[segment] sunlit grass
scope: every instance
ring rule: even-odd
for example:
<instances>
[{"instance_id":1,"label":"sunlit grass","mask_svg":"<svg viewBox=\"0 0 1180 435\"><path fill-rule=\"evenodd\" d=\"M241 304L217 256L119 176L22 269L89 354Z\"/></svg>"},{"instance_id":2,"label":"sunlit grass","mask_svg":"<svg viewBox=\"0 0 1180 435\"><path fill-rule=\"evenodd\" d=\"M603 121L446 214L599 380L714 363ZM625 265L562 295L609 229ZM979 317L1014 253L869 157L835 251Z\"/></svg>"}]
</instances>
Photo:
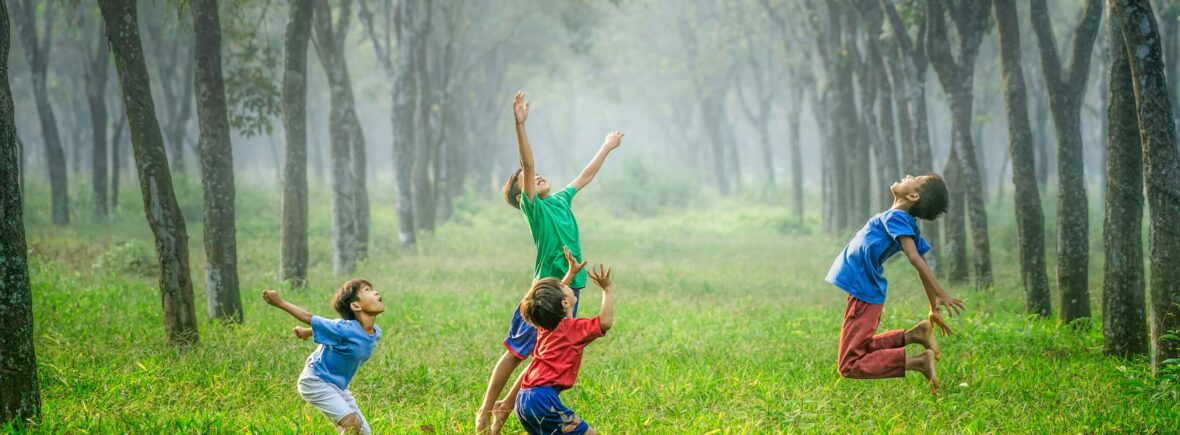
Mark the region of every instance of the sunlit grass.
<instances>
[{"instance_id":1,"label":"sunlit grass","mask_svg":"<svg viewBox=\"0 0 1180 435\"><path fill-rule=\"evenodd\" d=\"M950 285L949 292L967 299L969 312L950 321L957 334L943 339L942 394L931 398L920 375L880 382L840 379L834 368L845 295L822 280L843 239L821 234L816 214L800 225L785 207L761 205L752 200L703 196L693 210L669 212L649 217L616 217L609 199L588 190L576 203L586 258L616 266L616 328L588 348L578 383L561 398L603 433L934 432L1175 432L1180 430L1180 407L1135 391L1148 374L1144 359L1127 361L1101 356L1100 321L1081 333L1054 322L1023 317L1010 207L998 207L992 218L996 286L983 292ZM229 327L205 320L199 183L180 188L189 228L201 345L178 349L166 345L155 277L124 275L91 268L96 258L127 239L152 243L134 185L126 184L119 211L109 224L91 222L84 186L76 186L75 224L64 229L48 226L47 187L29 185L27 220L31 250L38 369L44 403L40 430L56 432L330 432L329 421L297 397L295 381L312 345L291 338L292 317L261 302L260 289L277 286L279 197L269 190L239 186L237 228L245 323ZM385 296L388 311L378 319L386 336L351 386L376 433L468 432L510 316L531 278L533 247L521 216L488 193L486 199L461 201L456 217L408 251L397 246L392 202L373 200L373 250L354 275L370 278ZM310 289L285 292L289 300L326 316L332 289L346 278L330 276L330 211L325 191L312 200ZM887 265L890 293L881 328L906 328L925 316L924 301L914 273L904 261ZM1091 260L1094 313L1099 314L1101 256ZM582 316L598 311L601 293L592 286L583 292ZM505 430L520 432L515 420Z\"/></svg>"}]
</instances>

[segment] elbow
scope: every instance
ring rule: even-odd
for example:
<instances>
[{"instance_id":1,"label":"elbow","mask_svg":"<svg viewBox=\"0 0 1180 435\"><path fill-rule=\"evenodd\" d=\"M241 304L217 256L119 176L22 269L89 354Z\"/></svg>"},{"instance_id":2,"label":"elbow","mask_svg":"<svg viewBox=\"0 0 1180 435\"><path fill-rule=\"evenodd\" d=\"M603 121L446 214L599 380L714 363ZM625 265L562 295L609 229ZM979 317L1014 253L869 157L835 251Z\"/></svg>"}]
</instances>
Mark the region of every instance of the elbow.
<instances>
[{"instance_id":1,"label":"elbow","mask_svg":"<svg viewBox=\"0 0 1180 435\"><path fill-rule=\"evenodd\" d=\"M612 321L607 320L605 321L600 321L600 328L602 333L605 334L610 330L613 325Z\"/></svg>"}]
</instances>

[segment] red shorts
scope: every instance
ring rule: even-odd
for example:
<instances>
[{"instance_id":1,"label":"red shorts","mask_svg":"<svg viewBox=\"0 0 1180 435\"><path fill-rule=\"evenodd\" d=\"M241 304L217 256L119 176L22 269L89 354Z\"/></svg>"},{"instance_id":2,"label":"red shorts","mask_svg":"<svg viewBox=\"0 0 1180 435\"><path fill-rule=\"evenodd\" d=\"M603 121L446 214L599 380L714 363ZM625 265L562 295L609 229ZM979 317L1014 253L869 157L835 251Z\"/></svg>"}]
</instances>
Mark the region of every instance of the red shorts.
<instances>
[{"instance_id":1,"label":"red shorts","mask_svg":"<svg viewBox=\"0 0 1180 435\"><path fill-rule=\"evenodd\" d=\"M840 338L838 360L838 372L845 377L859 379L873 379L895 377L904 377L905 365L904 330L893 330L878 335L874 335L879 324L883 305L866 303L849 295Z\"/></svg>"}]
</instances>

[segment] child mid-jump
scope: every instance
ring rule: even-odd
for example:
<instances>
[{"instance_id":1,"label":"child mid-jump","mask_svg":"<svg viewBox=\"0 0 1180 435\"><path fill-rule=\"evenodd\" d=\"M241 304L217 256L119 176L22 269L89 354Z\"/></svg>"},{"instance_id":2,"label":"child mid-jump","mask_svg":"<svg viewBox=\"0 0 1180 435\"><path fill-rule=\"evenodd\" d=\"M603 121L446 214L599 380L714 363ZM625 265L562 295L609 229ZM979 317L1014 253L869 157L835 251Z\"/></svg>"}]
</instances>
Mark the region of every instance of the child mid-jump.
<instances>
[{"instance_id":1,"label":"child mid-jump","mask_svg":"<svg viewBox=\"0 0 1180 435\"><path fill-rule=\"evenodd\" d=\"M294 327L294 335L303 341L311 337L318 345L313 353L307 358L305 366L298 380L298 392L305 401L318 409L333 422L338 432L353 434L370 434L371 430L348 387L350 382L359 368L370 356L377 342L381 337L381 330L375 323L375 318L384 311L383 299L367 280L354 279L348 281L337 290L330 304L342 319L330 320L310 314L307 310L283 300L277 291L264 290L262 296L266 302L287 312L312 328Z\"/></svg>"},{"instance_id":2,"label":"child mid-jump","mask_svg":"<svg viewBox=\"0 0 1180 435\"><path fill-rule=\"evenodd\" d=\"M838 370L843 377L859 379L873 379L904 376L907 370L919 371L928 379L932 394L936 394L939 386L934 364L940 355L932 328L934 322L946 335L951 332L940 315L941 308L946 307L949 315L958 314L964 307L962 301L951 297L944 291L922 256L931 248L921 236L915 219L932 220L947 210L947 187L940 176L932 174L918 177L907 176L889 187L895 199L891 208L872 217L840 253L829 270L826 280L849 293L839 345ZM874 335L878 326L886 296L887 282L883 275L883 262L899 251L903 252L918 274L930 304L929 318L906 330L896 330ZM918 343L928 349L916 356L907 358L904 347L911 343Z\"/></svg>"},{"instance_id":3,"label":"child mid-jump","mask_svg":"<svg viewBox=\"0 0 1180 435\"><path fill-rule=\"evenodd\" d=\"M603 337L613 324L613 305L610 269L600 264L596 271L590 271L590 278L602 289L603 297L599 315L592 318L575 318L573 312L577 297L569 286L551 277L536 281L520 305L520 310L528 323L534 325L538 331L538 339L533 359L521 377L521 388L516 399L516 415L522 425L530 435L552 434L597 434L586 422L562 403L558 396L560 392L570 388L576 380L581 364L584 348L595 339ZM582 268L570 259L571 268Z\"/></svg>"},{"instance_id":4,"label":"child mid-jump","mask_svg":"<svg viewBox=\"0 0 1180 435\"><path fill-rule=\"evenodd\" d=\"M512 206L521 210L527 221L537 249L534 270L534 280L562 277L567 269L562 247L568 247L576 259L582 258L577 222L571 210L571 205L575 195L593 180L609 153L619 147L623 134L617 131L608 134L601 148L577 178L557 193L550 195L550 186L546 178L536 173L533 156L525 128L529 105L521 91L514 96L513 107L521 168L510 175L503 189L504 199ZM476 417L476 433L486 433L490 427L494 432L511 412L513 403L509 398L497 404L496 400L516 367L532 353L537 340L536 329L523 320L518 308L513 314L508 336L502 341L506 349L495 366ZM586 275L583 271L575 277L571 286L576 296L585 285ZM493 406L495 406L496 424L492 425ZM576 301L572 311L576 315L577 306Z\"/></svg>"}]
</instances>

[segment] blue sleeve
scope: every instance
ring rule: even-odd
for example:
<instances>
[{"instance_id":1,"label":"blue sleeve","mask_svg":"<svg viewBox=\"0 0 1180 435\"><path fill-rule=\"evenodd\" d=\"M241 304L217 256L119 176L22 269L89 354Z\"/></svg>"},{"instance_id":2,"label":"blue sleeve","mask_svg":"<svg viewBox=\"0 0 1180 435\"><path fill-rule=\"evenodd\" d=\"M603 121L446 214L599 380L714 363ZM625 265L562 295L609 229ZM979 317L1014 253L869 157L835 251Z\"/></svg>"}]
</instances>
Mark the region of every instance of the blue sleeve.
<instances>
[{"instance_id":1,"label":"blue sleeve","mask_svg":"<svg viewBox=\"0 0 1180 435\"><path fill-rule=\"evenodd\" d=\"M313 332L313 341L316 343L334 347L339 346L345 342L345 332L343 329L343 320L329 320L319 316L312 316L311 321L311 328Z\"/></svg>"},{"instance_id":2,"label":"blue sleeve","mask_svg":"<svg viewBox=\"0 0 1180 435\"><path fill-rule=\"evenodd\" d=\"M916 224L910 216L903 211L892 211L885 217L884 226L886 231L891 239L897 241L900 237L907 236L917 238L917 231Z\"/></svg>"},{"instance_id":3,"label":"blue sleeve","mask_svg":"<svg viewBox=\"0 0 1180 435\"><path fill-rule=\"evenodd\" d=\"M572 184L567 186L553 196L556 199L560 201L568 207L572 205L572 202L577 192L577 188Z\"/></svg>"}]
</instances>

